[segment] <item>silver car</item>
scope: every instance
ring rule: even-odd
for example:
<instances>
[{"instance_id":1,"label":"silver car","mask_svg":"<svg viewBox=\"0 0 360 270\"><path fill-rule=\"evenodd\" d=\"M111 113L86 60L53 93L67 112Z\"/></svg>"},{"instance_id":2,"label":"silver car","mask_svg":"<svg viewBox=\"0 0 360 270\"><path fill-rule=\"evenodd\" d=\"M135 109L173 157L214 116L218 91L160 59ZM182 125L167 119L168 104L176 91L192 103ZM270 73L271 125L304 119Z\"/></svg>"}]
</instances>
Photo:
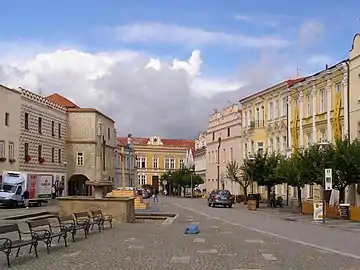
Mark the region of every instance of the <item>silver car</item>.
<instances>
[{"instance_id":1,"label":"silver car","mask_svg":"<svg viewBox=\"0 0 360 270\"><path fill-rule=\"evenodd\" d=\"M233 203L233 201L231 193L227 190L213 190L210 194L208 198L208 204L209 208L210 206L214 207L218 205L220 205L224 207L228 207L231 208Z\"/></svg>"}]
</instances>

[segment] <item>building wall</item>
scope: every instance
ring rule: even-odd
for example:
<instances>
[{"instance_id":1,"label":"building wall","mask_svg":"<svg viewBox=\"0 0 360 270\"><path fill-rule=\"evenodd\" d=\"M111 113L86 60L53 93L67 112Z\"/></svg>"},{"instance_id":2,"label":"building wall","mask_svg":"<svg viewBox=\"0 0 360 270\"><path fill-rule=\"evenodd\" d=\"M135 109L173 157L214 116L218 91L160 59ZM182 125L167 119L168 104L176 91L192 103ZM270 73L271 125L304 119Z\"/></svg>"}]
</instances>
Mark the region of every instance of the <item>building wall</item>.
<instances>
[{"instance_id":1,"label":"building wall","mask_svg":"<svg viewBox=\"0 0 360 270\"><path fill-rule=\"evenodd\" d=\"M66 185L66 166L67 158L66 153L67 121L66 109L36 94L21 88L21 116L19 120L21 127L19 147L19 170L24 173L42 175L53 175L53 184L62 182ZM29 162L25 160L26 154L32 158ZM39 161L39 157L44 158L45 161L42 165ZM41 146L41 156L39 156L39 146ZM26 143L28 146L28 153L26 153ZM41 118L41 124L39 124L39 118Z\"/></svg>"},{"instance_id":2,"label":"building wall","mask_svg":"<svg viewBox=\"0 0 360 270\"><path fill-rule=\"evenodd\" d=\"M16 90L10 89L1 85L0 86L0 158L5 157L6 161L0 163L0 175L5 171L9 170L14 171L19 171L19 157L18 153L21 123L20 124L21 114L21 92ZM5 124L5 114L8 114L8 125ZM9 159L15 159L15 162L11 163ZM13 146L11 151L11 145Z\"/></svg>"},{"instance_id":3,"label":"building wall","mask_svg":"<svg viewBox=\"0 0 360 270\"><path fill-rule=\"evenodd\" d=\"M348 107L347 84L347 67L345 63L340 63L309 77L305 80L292 86L290 91L288 111L289 115L289 124L288 128L291 135L289 138L289 144L293 149L306 147L310 144L325 140L333 143L336 139L348 134ZM306 186L303 191L303 198L317 200L321 199L321 186Z\"/></svg>"},{"instance_id":4,"label":"building wall","mask_svg":"<svg viewBox=\"0 0 360 270\"><path fill-rule=\"evenodd\" d=\"M181 168L185 161L186 153L189 149L188 145L168 145L165 143L163 143L161 138L157 136L153 136L149 138L148 143L144 144L138 144L134 140L134 148L137 159L137 166L136 164L138 178L137 181L137 185L141 186L145 184L154 185L153 177L160 177L164 173L171 170L177 170ZM166 167L165 160L167 159L173 159L174 163L174 167ZM145 160L145 166L142 166L140 161L144 158ZM159 183L160 189L162 185ZM155 166L157 162L157 169ZM184 140L179 140L180 142Z\"/></svg>"},{"instance_id":5,"label":"building wall","mask_svg":"<svg viewBox=\"0 0 360 270\"><path fill-rule=\"evenodd\" d=\"M138 181L137 172L136 166L135 153L132 147L118 145L115 152L115 186L118 187L122 187L123 175L123 171L122 156L124 153L124 171L126 187L133 187L138 185Z\"/></svg>"},{"instance_id":6,"label":"building wall","mask_svg":"<svg viewBox=\"0 0 360 270\"><path fill-rule=\"evenodd\" d=\"M286 81L271 87L244 99L239 101L242 107L242 123L243 133L242 145L244 153L243 154L247 159L259 152L279 152L285 155L288 151L287 136L288 138L287 121L287 101L289 81ZM247 188L249 192L261 193L265 198L267 195L266 187L257 187L256 181L255 183ZM286 185L279 185L275 187L275 193L282 196L286 195Z\"/></svg>"},{"instance_id":7,"label":"building wall","mask_svg":"<svg viewBox=\"0 0 360 270\"><path fill-rule=\"evenodd\" d=\"M241 134L242 130L241 125L241 111L236 103L225 108L221 112L215 111L210 117L206 135L207 158L205 187L208 193L212 191L212 190L217 189L218 184L217 177L217 167L219 163L219 188L225 187L223 188L230 190L231 193L236 194L240 194L240 185L231 181L226 178L226 166L229 161L236 161L241 165L243 162L243 151L241 145ZM218 156L219 138L221 138L219 158L218 161ZM223 182L225 186L221 186Z\"/></svg>"},{"instance_id":8,"label":"building wall","mask_svg":"<svg viewBox=\"0 0 360 270\"><path fill-rule=\"evenodd\" d=\"M115 147L116 137L115 133L114 122L95 110L86 110L68 109L68 144L67 148L68 152L68 172L70 176L76 174L84 174L90 181L101 181L105 177L112 182L115 178ZM103 169L102 156L102 136L104 136L106 148L105 149L105 160L106 166L105 171L106 175L103 175L104 171ZM78 164L78 158L79 154L83 154L83 164Z\"/></svg>"},{"instance_id":9,"label":"building wall","mask_svg":"<svg viewBox=\"0 0 360 270\"><path fill-rule=\"evenodd\" d=\"M206 168L207 164L206 155L207 151L206 150L206 132L200 132L200 133L195 139L195 150L194 155L195 173L199 175L203 180L205 184L206 176Z\"/></svg>"},{"instance_id":10,"label":"building wall","mask_svg":"<svg viewBox=\"0 0 360 270\"><path fill-rule=\"evenodd\" d=\"M349 135L351 139L360 139L360 84L360 33L354 36L352 47L349 54L349 124ZM349 201L356 204L358 207L360 204L360 198L359 193L356 191L359 190L359 185L353 185L349 190Z\"/></svg>"}]
</instances>

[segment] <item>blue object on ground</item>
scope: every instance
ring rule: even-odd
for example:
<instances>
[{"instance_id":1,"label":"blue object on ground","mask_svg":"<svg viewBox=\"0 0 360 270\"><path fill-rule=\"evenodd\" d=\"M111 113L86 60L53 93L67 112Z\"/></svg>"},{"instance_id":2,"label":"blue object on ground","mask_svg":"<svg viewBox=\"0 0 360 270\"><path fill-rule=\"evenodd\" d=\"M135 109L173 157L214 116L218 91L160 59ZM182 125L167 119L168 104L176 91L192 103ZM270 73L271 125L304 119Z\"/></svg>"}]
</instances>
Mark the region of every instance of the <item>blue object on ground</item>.
<instances>
[{"instance_id":1,"label":"blue object on ground","mask_svg":"<svg viewBox=\"0 0 360 270\"><path fill-rule=\"evenodd\" d=\"M199 229L198 225L194 224L190 224L186 229L184 233L185 234L197 234L199 233Z\"/></svg>"}]
</instances>

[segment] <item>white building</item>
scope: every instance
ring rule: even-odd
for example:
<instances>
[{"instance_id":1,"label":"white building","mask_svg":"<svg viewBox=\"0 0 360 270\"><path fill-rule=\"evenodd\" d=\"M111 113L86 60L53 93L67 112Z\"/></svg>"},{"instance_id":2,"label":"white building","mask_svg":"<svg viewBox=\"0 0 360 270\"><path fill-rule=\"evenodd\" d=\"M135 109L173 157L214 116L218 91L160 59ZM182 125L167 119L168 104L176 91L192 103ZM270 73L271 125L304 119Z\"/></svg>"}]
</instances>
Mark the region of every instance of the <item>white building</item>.
<instances>
[{"instance_id":1,"label":"white building","mask_svg":"<svg viewBox=\"0 0 360 270\"><path fill-rule=\"evenodd\" d=\"M206 177L206 132L200 132L198 136L195 139L195 148L194 157L195 169L195 173L199 175L203 180L205 183Z\"/></svg>"},{"instance_id":2,"label":"white building","mask_svg":"<svg viewBox=\"0 0 360 270\"><path fill-rule=\"evenodd\" d=\"M1 181L3 171L19 171L19 157L18 153L19 143L21 124L20 120L21 116L21 92L17 90L11 89L4 86L0 85L0 183Z\"/></svg>"},{"instance_id":3,"label":"white building","mask_svg":"<svg viewBox=\"0 0 360 270\"><path fill-rule=\"evenodd\" d=\"M115 152L115 187L122 187L123 175L125 178L126 187L133 187L137 186L137 179L136 158L133 146L132 138L131 134L128 134L127 140L126 144L119 140L118 141L117 146ZM122 160L122 156L124 156L124 160ZM124 167L123 165L124 162Z\"/></svg>"}]
</instances>

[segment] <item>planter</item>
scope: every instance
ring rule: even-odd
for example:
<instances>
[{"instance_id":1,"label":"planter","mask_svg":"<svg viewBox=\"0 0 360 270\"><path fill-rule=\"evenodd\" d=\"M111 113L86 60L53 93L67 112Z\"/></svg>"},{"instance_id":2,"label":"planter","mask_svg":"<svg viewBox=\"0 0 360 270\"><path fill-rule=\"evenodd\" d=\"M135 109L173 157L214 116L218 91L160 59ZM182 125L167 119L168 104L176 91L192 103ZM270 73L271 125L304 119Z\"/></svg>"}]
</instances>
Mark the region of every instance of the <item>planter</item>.
<instances>
[{"instance_id":1,"label":"planter","mask_svg":"<svg viewBox=\"0 0 360 270\"><path fill-rule=\"evenodd\" d=\"M0 162L5 162L7 159L5 157L1 157L0 160Z\"/></svg>"},{"instance_id":2,"label":"planter","mask_svg":"<svg viewBox=\"0 0 360 270\"><path fill-rule=\"evenodd\" d=\"M247 203L247 209L250 211L255 211L257 210L256 205L256 200L248 200Z\"/></svg>"},{"instance_id":3,"label":"planter","mask_svg":"<svg viewBox=\"0 0 360 270\"><path fill-rule=\"evenodd\" d=\"M45 159L41 157L39 159L39 163L42 164L45 162Z\"/></svg>"},{"instance_id":4,"label":"planter","mask_svg":"<svg viewBox=\"0 0 360 270\"><path fill-rule=\"evenodd\" d=\"M31 156L27 155L25 157L25 162L29 162L31 160Z\"/></svg>"},{"instance_id":5,"label":"planter","mask_svg":"<svg viewBox=\"0 0 360 270\"><path fill-rule=\"evenodd\" d=\"M16 160L15 159L11 159L8 161L12 164L16 162Z\"/></svg>"}]
</instances>

